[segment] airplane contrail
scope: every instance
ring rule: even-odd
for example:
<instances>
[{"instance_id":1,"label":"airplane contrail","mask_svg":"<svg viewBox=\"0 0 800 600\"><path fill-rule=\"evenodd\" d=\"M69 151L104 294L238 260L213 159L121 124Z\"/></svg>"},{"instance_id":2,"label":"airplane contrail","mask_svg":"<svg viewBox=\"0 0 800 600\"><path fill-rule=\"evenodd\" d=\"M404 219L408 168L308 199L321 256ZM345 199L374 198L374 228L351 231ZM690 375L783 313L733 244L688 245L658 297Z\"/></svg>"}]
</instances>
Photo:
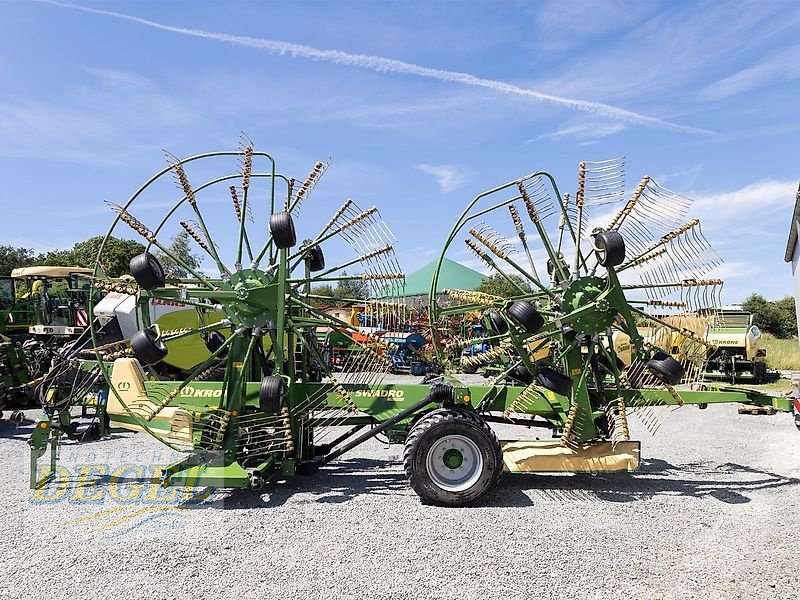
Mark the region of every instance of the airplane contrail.
<instances>
[{"instance_id":1,"label":"airplane contrail","mask_svg":"<svg viewBox=\"0 0 800 600\"><path fill-rule=\"evenodd\" d=\"M603 103L546 94L500 81L478 77L467 73L432 68L385 57L350 53L337 50L325 50L284 41L242 36L196 29L173 26L118 12L51 0L34 0L41 3L134 22L156 29L265 51L271 54L288 54L292 56L356 67L383 73L399 73L486 88L502 93L521 96L629 123L658 127L695 134L716 135L714 131L677 124Z\"/></svg>"}]
</instances>

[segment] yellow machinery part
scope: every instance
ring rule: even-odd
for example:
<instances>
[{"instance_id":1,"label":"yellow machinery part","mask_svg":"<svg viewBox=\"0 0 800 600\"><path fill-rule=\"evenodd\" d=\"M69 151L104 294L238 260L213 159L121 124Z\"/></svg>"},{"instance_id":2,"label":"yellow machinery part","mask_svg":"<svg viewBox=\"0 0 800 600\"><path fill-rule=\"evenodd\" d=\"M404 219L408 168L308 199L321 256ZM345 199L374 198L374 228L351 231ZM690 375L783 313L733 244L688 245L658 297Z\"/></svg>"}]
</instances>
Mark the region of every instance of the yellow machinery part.
<instances>
[{"instance_id":1,"label":"yellow machinery part","mask_svg":"<svg viewBox=\"0 0 800 600\"><path fill-rule=\"evenodd\" d=\"M522 473L545 472L568 472L591 473L634 471L638 469L640 461L640 442L636 441L613 442L609 441L594 442L568 447L561 446L559 440L521 440L521 441L501 441L505 471Z\"/></svg>"},{"instance_id":2,"label":"yellow machinery part","mask_svg":"<svg viewBox=\"0 0 800 600\"><path fill-rule=\"evenodd\" d=\"M148 396L145 384L145 375L137 359L130 358L119 358L113 364L111 378L112 389L108 391L107 412L114 425L134 431L144 431L143 427L134 422L118 419L114 417L131 417L125 406L135 415L147 423L147 416L157 412L156 416L149 424L153 432L163 437L192 443L192 416L190 412L180 408L168 406L158 410L158 405Z\"/></svg>"}]
</instances>

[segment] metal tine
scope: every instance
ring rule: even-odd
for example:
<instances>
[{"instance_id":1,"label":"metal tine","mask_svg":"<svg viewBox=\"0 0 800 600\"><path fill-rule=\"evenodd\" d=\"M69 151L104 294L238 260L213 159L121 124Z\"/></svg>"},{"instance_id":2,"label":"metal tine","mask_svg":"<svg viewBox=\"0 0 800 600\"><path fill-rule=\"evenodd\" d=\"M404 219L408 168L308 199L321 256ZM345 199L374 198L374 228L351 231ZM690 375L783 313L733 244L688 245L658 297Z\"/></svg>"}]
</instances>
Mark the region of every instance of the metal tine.
<instances>
[{"instance_id":1,"label":"metal tine","mask_svg":"<svg viewBox=\"0 0 800 600\"><path fill-rule=\"evenodd\" d=\"M231 195L234 208L237 218L237 220L241 220L241 203L239 199L238 190L235 186L231 185L229 188ZM246 217L252 224L254 221L252 210L252 204L248 204Z\"/></svg>"},{"instance_id":2,"label":"metal tine","mask_svg":"<svg viewBox=\"0 0 800 600\"><path fill-rule=\"evenodd\" d=\"M533 222L535 220L531 213L536 214L539 220L543 220L550 217L557 212L552 198L550 194L550 188L541 176L536 176L523 183L526 192L530 201L531 207L526 202L526 209ZM533 211L531 210L532 205Z\"/></svg>"},{"instance_id":3,"label":"metal tine","mask_svg":"<svg viewBox=\"0 0 800 600\"><path fill-rule=\"evenodd\" d=\"M585 206L597 206L615 203L623 199L625 191L624 157L599 161L582 161L579 176L579 188L578 195L582 200Z\"/></svg>"},{"instance_id":4,"label":"metal tine","mask_svg":"<svg viewBox=\"0 0 800 600\"><path fill-rule=\"evenodd\" d=\"M474 230L473 236L482 241L486 245L490 244L497 248L504 254L510 254L517 251L514 247L505 237L501 235L492 227L485 223L480 223L470 230L471 234Z\"/></svg>"},{"instance_id":5,"label":"metal tine","mask_svg":"<svg viewBox=\"0 0 800 600\"><path fill-rule=\"evenodd\" d=\"M651 243L681 226L690 205L690 200L657 184L654 180L645 176L627 204L613 219L610 227L615 228L630 241L629 245L634 252L640 253L645 252Z\"/></svg>"},{"instance_id":6,"label":"metal tine","mask_svg":"<svg viewBox=\"0 0 800 600\"><path fill-rule=\"evenodd\" d=\"M317 161L306 178L293 194L289 206L289 211L295 215L299 215L299 211L303 202L310 194L316 186L322 176L330 165L330 160L327 162Z\"/></svg>"},{"instance_id":7,"label":"metal tine","mask_svg":"<svg viewBox=\"0 0 800 600\"><path fill-rule=\"evenodd\" d=\"M215 244L204 235L202 235L196 230L200 228L198 223L194 221L181 220L180 224L189 236L193 238L198 245L213 258L210 246Z\"/></svg>"}]
</instances>

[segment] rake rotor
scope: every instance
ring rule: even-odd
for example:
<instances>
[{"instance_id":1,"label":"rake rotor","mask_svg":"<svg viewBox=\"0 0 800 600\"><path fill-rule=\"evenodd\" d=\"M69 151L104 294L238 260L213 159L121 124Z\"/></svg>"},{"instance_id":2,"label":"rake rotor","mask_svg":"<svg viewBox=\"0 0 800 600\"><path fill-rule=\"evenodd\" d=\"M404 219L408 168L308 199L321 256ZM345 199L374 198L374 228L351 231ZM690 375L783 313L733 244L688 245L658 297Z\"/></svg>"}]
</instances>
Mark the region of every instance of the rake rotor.
<instances>
[{"instance_id":1,"label":"rake rotor","mask_svg":"<svg viewBox=\"0 0 800 600\"><path fill-rule=\"evenodd\" d=\"M352 384L372 390L390 369L385 343L363 328L327 314L320 305L329 299L315 292L318 285L357 282L365 297L342 299L359 305L376 327L398 326L404 319L397 297L405 282L394 252L394 238L375 207L363 210L349 198L318 233L297 244L294 219L329 165L318 161L300 185L276 171L275 161L242 134L239 151L210 153L181 160L167 152L167 166L123 205L108 203L119 216L105 238L111 236L120 220L147 241L148 252L133 260L131 266L136 282L108 279L99 269L95 275L94 289L136 294L136 311L142 327L126 340L110 345L96 344L96 354L109 385L110 411L114 416L192 453L220 453L245 468L313 458L313 443L326 439L338 425L361 412L352 397ZM149 193L164 193L161 181L171 174L180 193L171 211L152 229L134 214L139 199ZM119 385L107 360L135 356L154 380L145 394L131 399ZM238 170L194 187L189 172L197 161L210 162L233 157L238 163ZM206 257L201 267L193 267L164 240L175 229L185 231ZM349 349L340 374L333 373L319 340L333 332L347 340ZM179 343L196 348L196 363L178 370L168 365ZM206 406L182 425L187 398L214 392ZM323 250L339 240L356 258L342 258L327 266ZM169 259L189 274L179 279L164 271L151 251ZM163 305L181 310L183 327L166 329ZM233 216L235 236L221 239L209 227ZM234 213L220 214L214 199L217 188L224 188ZM253 381L261 381L261 390L253 392ZM251 403L254 392L258 396L257 411ZM254 226L266 217L270 226ZM304 389L310 383L318 384L310 391Z\"/></svg>"},{"instance_id":2,"label":"rake rotor","mask_svg":"<svg viewBox=\"0 0 800 600\"><path fill-rule=\"evenodd\" d=\"M461 357L456 363L471 369L483 368L498 390L506 384L526 386L502 414L512 420L546 398L553 406L553 417L546 417L568 447L595 438L628 439L627 415L638 414L652 432L658 428L664 391L680 406L681 398L674 385L701 380L710 345L705 339L706 329L719 304L723 281L712 276L721 261L701 232L699 219L686 220L691 201L645 177L625 203L624 159L580 163L575 196L560 193L552 177L540 171L482 193L471 202L453 228L440 258L453 249L451 244L463 230L467 250L507 286L509 298L465 291L437 289L438 271L434 276L430 295L432 323L469 310L480 310L489 335L476 339L491 346L484 352ZM605 227L587 231L593 211L623 204ZM469 343L445 342L434 337L444 361ZM634 399L627 408L615 389Z\"/></svg>"}]
</instances>

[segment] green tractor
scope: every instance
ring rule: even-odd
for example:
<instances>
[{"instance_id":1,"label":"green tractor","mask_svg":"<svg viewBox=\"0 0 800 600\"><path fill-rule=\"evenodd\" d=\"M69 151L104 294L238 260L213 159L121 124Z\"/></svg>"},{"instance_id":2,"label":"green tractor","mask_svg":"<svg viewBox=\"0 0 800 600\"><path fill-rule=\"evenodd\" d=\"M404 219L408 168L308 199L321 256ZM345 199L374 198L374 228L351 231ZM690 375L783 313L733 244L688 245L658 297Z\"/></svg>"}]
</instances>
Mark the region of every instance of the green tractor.
<instances>
[{"instance_id":1,"label":"green tractor","mask_svg":"<svg viewBox=\"0 0 800 600\"><path fill-rule=\"evenodd\" d=\"M641 445L630 437L627 417L660 408L742 401L789 412L789 402L744 389L684 391L674 387L692 369L638 335L636 322L649 306L668 307L672 291L691 309L699 290L717 289L720 280L698 278L693 270L705 269L706 254L674 264L686 235L698 236L692 226L679 224L688 206L683 199L646 179L605 228L586 231L589 208L620 202L617 163L581 164L575 201L562 197L551 175L536 171L473 198L457 221L440 252L440 264L462 234L471 250L497 273L520 275L528 283L507 299L469 291L438 289L438 269L431 282L430 297L434 341L443 364L447 355L436 324L454 315L481 310L492 324L481 359L504 365L494 377L475 386L448 372L430 385L386 381L392 368L384 342L319 309L313 287L357 280L368 285L382 319L393 323L405 312L401 299L404 277L395 258L392 236L375 207L363 209L347 199L328 221L298 237L295 220L327 166L318 162L302 184L278 171L274 159L245 140L242 149L173 159L120 206L107 236L128 225L148 242L148 250L131 261L132 282L107 278L96 268L93 289L132 297L136 328L109 343L101 326L88 329L91 341L53 374L31 441L31 486L40 486L36 461L50 448L52 477L59 439L108 434L112 430L146 432L183 455L162 471L164 485L249 489L293 474L311 474L379 433L404 446L404 467L411 486L425 502L457 507L478 502L497 485L503 471L628 471L638 468ZM165 218L149 227L135 216L137 202L163 196L170 176L178 183L179 192ZM184 229L207 255L208 269L184 264L163 240ZM317 344L317 330L335 330L350 340L347 355L335 374ZM539 428L552 433L553 439L498 441L492 422ZM167 363L182 358L173 345L187 339L200 340L208 353L186 369L169 369ZM159 322L155 307L173 304L196 314L191 325L168 329ZM227 159L238 159L241 168L193 186L188 171L210 172L206 165ZM209 226L222 227L223 216L212 212L224 187L232 201L229 218L234 236L216 238ZM69 407L87 396L96 410L86 430L71 420ZM611 339L620 331L630 338L630 364L621 364ZM157 249L186 269L187 277L171 277L152 253ZM491 217L503 222L521 242L512 249L504 232L485 223ZM526 235L518 207L522 206L536 235ZM622 283L621 272L639 273L641 283ZM353 253L330 264L326 256L343 257L335 243ZM514 370L516 384L509 386L507 374ZM90 292L89 314L97 314Z\"/></svg>"}]
</instances>

